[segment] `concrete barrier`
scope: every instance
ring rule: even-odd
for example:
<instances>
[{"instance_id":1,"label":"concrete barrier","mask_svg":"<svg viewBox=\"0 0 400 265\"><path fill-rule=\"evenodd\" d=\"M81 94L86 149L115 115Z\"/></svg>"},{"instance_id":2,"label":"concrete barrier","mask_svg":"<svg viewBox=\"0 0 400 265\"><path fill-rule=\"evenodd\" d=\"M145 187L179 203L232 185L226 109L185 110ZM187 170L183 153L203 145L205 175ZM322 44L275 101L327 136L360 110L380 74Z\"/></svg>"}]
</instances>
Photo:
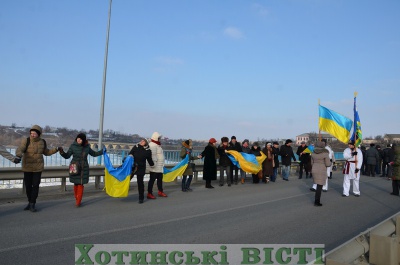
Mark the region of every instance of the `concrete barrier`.
<instances>
[{"instance_id":1,"label":"concrete barrier","mask_svg":"<svg viewBox=\"0 0 400 265\"><path fill-rule=\"evenodd\" d=\"M338 247L326 254L325 261L326 259L326 265L352 265L356 264L361 265L373 264L378 265L398 265L400 260L400 247L399 243L400 229L400 213L398 213L391 217Z\"/></svg>"}]
</instances>

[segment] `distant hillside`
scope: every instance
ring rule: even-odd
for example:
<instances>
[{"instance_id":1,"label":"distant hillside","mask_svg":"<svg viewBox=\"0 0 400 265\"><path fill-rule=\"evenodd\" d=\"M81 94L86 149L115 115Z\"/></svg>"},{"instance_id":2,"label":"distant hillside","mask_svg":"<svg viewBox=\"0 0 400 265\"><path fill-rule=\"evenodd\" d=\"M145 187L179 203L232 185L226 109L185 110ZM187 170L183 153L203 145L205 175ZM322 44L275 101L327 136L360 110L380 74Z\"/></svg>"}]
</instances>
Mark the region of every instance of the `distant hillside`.
<instances>
[{"instance_id":1,"label":"distant hillside","mask_svg":"<svg viewBox=\"0 0 400 265\"><path fill-rule=\"evenodd\" d=\"M48 126L44 126L43 131L42 138L45 139L49 147L61 146L66 147L70 145L78 134L82 132L86 134L89 142L98 142L99 134L98 130L81 131L65 128L57 128ZM30 128L13 126L8 126L0 125L0 144L7 146L18 146L23 138L29 137L29 132ZM125 134L110 130L106 130L103 134L103 143L109 142L128 143L138 143L143 137L137 134ZM172 150L177 150L181 148L181 143L187 139L168 139L162 139L161 142L165 149ZM193 145L195 149L204 148L207 143L203 141L193 141Z\"/></svg>"}]
</instances>

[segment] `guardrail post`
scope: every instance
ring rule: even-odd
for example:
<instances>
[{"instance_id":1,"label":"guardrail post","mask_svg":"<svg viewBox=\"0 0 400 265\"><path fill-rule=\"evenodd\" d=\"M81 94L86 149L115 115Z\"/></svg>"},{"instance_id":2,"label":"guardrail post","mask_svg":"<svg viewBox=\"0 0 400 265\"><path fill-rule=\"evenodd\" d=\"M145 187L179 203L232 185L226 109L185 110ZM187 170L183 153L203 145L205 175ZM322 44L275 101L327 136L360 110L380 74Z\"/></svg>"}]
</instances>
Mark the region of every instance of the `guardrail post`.
<instances>
[{"instance_id":1,"label":"guardrail post","mask_svg":"<svg viewBox=\"0 0 400 265\"><path fill-rule=\"evenodd\" d=\"M67 190L66 187L66 178L64 177L62 178L61 179L61 187L60 191L63 192L65 192Z\"/></svg>"},{"instance_id":2,"label":"guardrail post","mask_svg":"<svg viewBox=\"0 0 400 265\"><path fill-rule=\"evenodd\" d=\"M95 188L97 189L101 188L98 186L100 186L101 178L101 176L95 176Z\"/></svg>"}]
</instances>

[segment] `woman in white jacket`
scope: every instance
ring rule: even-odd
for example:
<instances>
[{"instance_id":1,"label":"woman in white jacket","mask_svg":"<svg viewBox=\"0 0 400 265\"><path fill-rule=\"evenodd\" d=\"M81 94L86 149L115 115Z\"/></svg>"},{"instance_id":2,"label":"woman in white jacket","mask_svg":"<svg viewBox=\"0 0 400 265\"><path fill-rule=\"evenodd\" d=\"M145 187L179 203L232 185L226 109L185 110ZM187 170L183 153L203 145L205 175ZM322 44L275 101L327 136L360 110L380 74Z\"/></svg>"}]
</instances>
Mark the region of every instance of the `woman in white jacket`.
<instances>
[{"instance_id":1,"label":"woman in white jacket","mask_svg":"<svg viewBox=\"0 0 400 265\"><path fill-rule=\"evenodd\" d=\"M153 187L155 180L157 180L158 196L163 197L168 197L163 191L163 187L162 183L164 166L164 155L162 147L160 141L162 135L155 131L152 135L149 145L152 155L152 159L155 165L149 167L150 175L150 179L148 183L148 190L147 199L157 199L153 194Z\"/></svg>"}]
</instances>

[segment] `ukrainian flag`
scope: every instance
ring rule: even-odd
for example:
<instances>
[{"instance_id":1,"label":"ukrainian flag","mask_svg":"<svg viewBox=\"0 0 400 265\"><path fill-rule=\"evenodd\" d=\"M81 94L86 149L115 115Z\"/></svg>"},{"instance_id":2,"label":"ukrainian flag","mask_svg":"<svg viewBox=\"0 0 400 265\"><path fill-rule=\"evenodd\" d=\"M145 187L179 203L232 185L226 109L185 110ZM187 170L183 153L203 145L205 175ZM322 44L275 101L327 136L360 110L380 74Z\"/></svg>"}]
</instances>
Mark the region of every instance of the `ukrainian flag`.
<instances>
[{"instance_id":1,"label":"ukrainian flag","mask_svg":"<svg viewBox=\"0 0 400 265\"><path fill-rule=\"evenodd\" d=\"M127 157L121 167L114 168L111 162L108 153L104 152L105 176L105 186L106 192L109 196L114 197L127 197L129 189L130 183L130 175L132 170L132 166L134 161L133 157L129 156Z\"/></svg>"},{"instance_id":2,"label":"ukrainian flag","mask_svg":"<svg viewBox=\"0 0 400 265\"><path fill-rule=\"evenodd\" d=\"M314 146L312 145L310 145L302 152L306 153L310 153L310 154L314 152Z\"/></svg>"},{"instance_id":3,"label":"ukrainian flag","mask_svg":"<svg viewBox=\"0 0 400 265\"><path fill-rule=\"evenodd\" d=\"M357 92L355 93L354 102L354 109L353 107L354 113L354 127L353 134L351 138L355 143L355 146L358 147L361 145L363 137L362 136L361 123L360 119L356 105L356 100Z\"/></svg>"},{"instance_id":4,"label":"ukrainian flag","mask_svg":"<svg viewBox=\"0 0 400 265\"><path fill-rule=\"evenodd\" d=\"M227 151L229 157L233 164L247 173L256 174L261 170L262 170L262 162L266 159L266 155L262 152L261 151L261 156L256 156L253 154L248 154L243 152L239 152L231 150Z\"/></svg>"},{"instance_id":5,"label":"ukrainian flag","mask_svg":"<svg viewBox=\"0 0 400 265\"><path fill-rule=\"evenodd\" d=\"M327 132L336 138L343 143L347 144L350 138L350 131L352 127L353 122L346 117L336 112L319 105L319 129L323 131Z\"/></svg>"},{"instance_id":6,"label":"ukrainian flag","mask_svg":"<svg viewBox=\"0 0 400 265\"><path fill-rule=\"evenodd\" d=\"M175 180L177 176L182 176L188 165L189 161L189 155L187 154L185 158L179 163L171 169L168 169L164 167L163 171L163 181L166 182L171 182Z\"/></svg>"}]
</instances>

